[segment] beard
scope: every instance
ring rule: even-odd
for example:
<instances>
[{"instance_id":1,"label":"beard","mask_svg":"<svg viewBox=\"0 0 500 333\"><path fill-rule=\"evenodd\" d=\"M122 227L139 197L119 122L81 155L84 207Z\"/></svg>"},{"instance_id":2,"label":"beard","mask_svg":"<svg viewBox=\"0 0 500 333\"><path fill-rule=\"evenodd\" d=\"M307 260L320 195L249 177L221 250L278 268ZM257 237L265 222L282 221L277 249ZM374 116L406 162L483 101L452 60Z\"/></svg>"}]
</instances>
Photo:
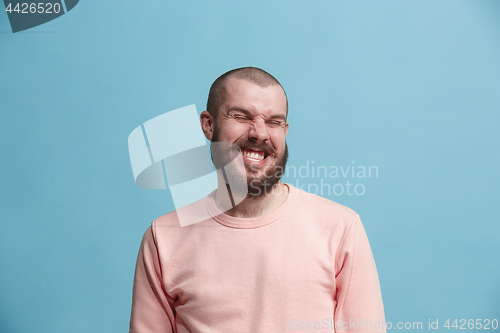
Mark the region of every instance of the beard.
<instances>
[{"instance_id":1,"label":"beard","mask_svg":"<svg viewBox=\"0 0 500 333\"><path fill-rule=\"evenodd\" d=\"M288 157L288 148L286 143L283 151L279 153L271 146L263 142L260 144L241 138L233 142L242 149L251 148L263 150L266 154L266 158L273 155L276 159L275 165L265 167L265 172L263 176L259 177L254 175L262 169L245 163L246 180L248 191L247 198L256 199L270 193L278 183L285 172L285 168ZM218 169L222 168L235 158L235 154L234 151L217 152L211 149L211 157L215 167ZM218 127L214 124L214 132L211 142L219 142L220 131Z\"/></svg>"}]
</instances>

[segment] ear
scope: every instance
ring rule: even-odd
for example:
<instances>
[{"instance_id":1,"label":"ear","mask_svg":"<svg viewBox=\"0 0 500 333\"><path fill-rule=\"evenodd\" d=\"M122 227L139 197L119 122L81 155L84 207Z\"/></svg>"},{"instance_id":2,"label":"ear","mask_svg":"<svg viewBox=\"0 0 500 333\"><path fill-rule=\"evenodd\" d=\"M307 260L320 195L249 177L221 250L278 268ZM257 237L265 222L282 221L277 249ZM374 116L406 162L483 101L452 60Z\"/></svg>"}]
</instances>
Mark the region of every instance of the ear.
<instances>
[{"instance_id":1,"label":"ear","mask_svg":"<svg viewBox=\"0 0 500 333\"><path fill-rule=\"evenodd\" d=\"M285 137L286 137L288 133L289 125L288 121L286 121L285 128Z\"/></svg>"},{"instance_id":2,"label":"ear","mask_svg":"<svg viewBox=\"0 0 500 333\"><path fill-rule=\"evenodd\" d=\"M200 115L200 123L203 131L206 137L209 141L211 141L213 136L214 122L212 115L208 112L207 111L203 111Z\"/></svg>"}]
</instances>

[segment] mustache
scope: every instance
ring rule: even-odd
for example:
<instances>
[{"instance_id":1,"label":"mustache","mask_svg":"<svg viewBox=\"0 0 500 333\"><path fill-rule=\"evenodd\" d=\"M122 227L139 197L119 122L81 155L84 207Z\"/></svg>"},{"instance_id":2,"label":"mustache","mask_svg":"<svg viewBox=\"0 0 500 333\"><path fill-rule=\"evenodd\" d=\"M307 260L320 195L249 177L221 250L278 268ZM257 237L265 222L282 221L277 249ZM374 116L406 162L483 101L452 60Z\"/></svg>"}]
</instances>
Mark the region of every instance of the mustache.
<instances>
[{"instance_id":1,"label":"mustache","mask_svg":"<svg viewBox=\"0 0 500 333\"><path fill-rule=\"evenodd\" d=\"M269 145L264 142L258 143L251 142L247 140L237 140L237 141L233 143L237 144L242 150L245 149L253 149L265 151L266 155L274 154L277 152L276 151L273 147Z\"/></svg>"}]
</instances>

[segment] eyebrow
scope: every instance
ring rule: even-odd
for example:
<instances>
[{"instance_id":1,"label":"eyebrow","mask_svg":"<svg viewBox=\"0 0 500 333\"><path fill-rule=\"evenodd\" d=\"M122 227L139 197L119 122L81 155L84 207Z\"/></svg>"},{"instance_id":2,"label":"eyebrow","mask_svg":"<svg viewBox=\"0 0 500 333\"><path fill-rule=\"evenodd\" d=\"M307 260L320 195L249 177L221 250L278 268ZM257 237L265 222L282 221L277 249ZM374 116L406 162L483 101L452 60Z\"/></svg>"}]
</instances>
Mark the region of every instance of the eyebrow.
<instances>
[{"instance_id":1,"label":"eyebrow","mask_svg":"<svg viewBox=\"0 0 500 333\"><path fill-rule=\"evenodd\" d=\"M253 115L249 111L239 107L235 106L228 109L227 114L228 114L232 111L239 111L249 116ZM286 121L286 116L278 114L274 114L276 115L272 115L267 119L280 119L284 121Z\"/></svg>"}]
</instances>

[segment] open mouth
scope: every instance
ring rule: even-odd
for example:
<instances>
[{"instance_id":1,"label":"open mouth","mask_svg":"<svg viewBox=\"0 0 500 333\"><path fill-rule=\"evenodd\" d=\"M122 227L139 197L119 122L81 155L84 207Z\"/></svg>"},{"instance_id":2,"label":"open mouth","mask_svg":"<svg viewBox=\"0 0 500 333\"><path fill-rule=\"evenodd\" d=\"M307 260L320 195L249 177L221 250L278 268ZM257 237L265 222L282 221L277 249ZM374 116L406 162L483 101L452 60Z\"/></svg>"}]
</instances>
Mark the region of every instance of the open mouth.
<instances>
[{"instance_id":1,"label":"open mouth","mask_svg":"<svg viewBox=\"0 0 500 333\"><path fill-rule=\"evenodd\" d=\"M244 158L252 162L260 162L266 159L268 155L265 151L261 150L257 150L249 148L244 148L241 150Z\"/></svg>"}]
</instances>

